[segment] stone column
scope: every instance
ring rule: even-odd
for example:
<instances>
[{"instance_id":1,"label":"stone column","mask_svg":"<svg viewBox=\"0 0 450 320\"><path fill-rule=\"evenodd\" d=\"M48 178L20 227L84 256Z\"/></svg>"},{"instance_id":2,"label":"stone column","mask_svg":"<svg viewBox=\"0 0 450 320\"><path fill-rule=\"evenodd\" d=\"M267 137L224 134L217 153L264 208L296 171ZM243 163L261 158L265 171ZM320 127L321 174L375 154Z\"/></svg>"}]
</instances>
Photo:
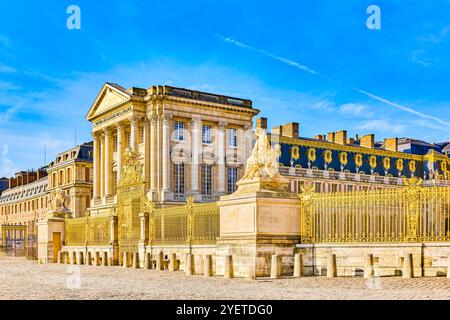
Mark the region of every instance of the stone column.
<instances>
[{"instance_id":1,"label":"stone column","mask_svg":"<svg viewBox=\"0 0 450 320\"><path fill-rule=\"evenodd\" d=\"M281 256L277 255L278 254L274 254L272 255L271 266L271 278L276 279L280 278L281 276Z\"/></svg>"},{"instance_id":2,"label":"stone column","mask_svg":"<svg viewBox=\"0 0 450 320\"><path fill-rule=\"evenodd\" d=\"M170 173L171 162L170 155L171 142L170 133L170 124L172 116L171 114L164 114L163 118L162 135L162 177L162 183L163 201L170 196L168 195L170 192L170 178L171 180Z\"/></svg>"},{"instance_id":3,"label":"stone column","mask_svg":"<svg viewBox=\"0 0 450 320\"><path fill-rule=\"evenodd\" d=\"M192 157L191 164L191 187L190 193L194 195L199 194L199 156L201 152L201 119L197 118L193 118L191 122L191 153Z\"/></svg>"},{"instance_id":4,"label":"stone column","mask_svg":"<svg viewBox=\"0 0 450 320\"><path fill-rule=\"evenodd\" d=\"M329 254L327 260L327 277L331 278L332 277L337 277L337 272L336 259L336 255L334 254Z\"/></svg>"},{"instance_id":5,"label":"stone column","mask_svg":"<svg viewBox=\"0 0 450 320\"><path fill-rule=\"evenodd\" d=\"M185 274L188 275L194 275L195 273L194 264L195 266L194 259L194 255L192 254L186 254L185 269Z\"/></svg>"},{"instance_id":6,"label":"stone column","mask_svg":"<svg viewBox=\"0 0 450 320\"><path fill-rule=\"evenodd\" d=\"M99 198L100 196L100 179L99 181L100 175L99 176L100 170L100 139L98 134L97 133L93 133L92 135L93 139L93 190L93 197L95 198Z\"/></svg>"},{"instance_id":7,"label":"stone column","mask_svg":"<svg viewBox=\"0 0 450 320\"><path fill-rule=\"evenodd\" d=\"M138 152L139 150L138 146L139 146L138 140L139 136L139 131L138 133L139 126L138 128L139 117L135 115L133 115L130 119L130 123L131 127L130 132L130 146L133 151Z\"/></svg>"},{"instance_id":8,"label":"stone column","mask_svg":"<svg viewBox=\"0 0 450 320\"><path fill-rule=\"evenodd\" d=\"M232 256L233 255L226 255L225 258L224 276L226 278L234 278L233 258Z\"/></svg>"},{"instance_id":9,"label":"stone column","mask_svg":"<svg viewBox=\"0 0 450 320\"><path fill-rule=\"evenodd\" d=\"M151 171L150 164L150 122L149 120L146 116L143 121L144 125L143 124L144 134L144 148L143 152L144 166L144 170L143 174L144 174L145 187L146 193L150 188L150 169Z\"/></svg>"},{"instance_id":10,"label":"stone column","mask_svg":"<svg viewBox=\"0 0 450 320\"><path fill-rule=\"evenodd\" d=\"M169 267L169 271L176 271L177 269L177 264L176 253L172 253L170 254Z\"/></svg>"},{"instance_id":11,"label":"stone column","mask_svg":"<svg viewBox=\"0 0 450 320\"><path fill-rule=\"evenodd\" d=\"M105 137L103 133L102 132L100 139L100 156L99 169L100 167L99 173L100 193L100 197L104 197L105 193L105 186L104 182L105 172L104 168L105 150L105 145L104 141Z\"/></svg>"},{"instance_id":12,"label":"stone column","mask_svg":"<svg viewBox=\"0 0 450 320\"><path fill-rule=\"evenodd\" d=\"M105 140L104 143L104 172L105 196L111 196L112 194L112 139L112 135L111 128L105 128L104 131Z\"/></svg>"},{"instance_id":13,"label":"stone column","mask_svg":"<svg viewBox=\"0 0 450 320\"><path fill-rule=\"evenodd\" d=\"M225 159L225 153L226 149L225 142L225 131L227 123L225 122L219 122L217 129L217 145L218 167L218 194L225 194L226 192L225 185L226 187Z\"/></svg>"},{"instance_id":14,"label":"stone column","mask_svg":"<svg viewBox=\"0 0 450 320\"><path fill-rule=\"evenodd\" d=\"M294 259L294 277L302 277L304 274L303 259L303 255L300 253L296 253Z\"/></svg>"},{"instance_id":15,"label":"stone column","mask_svg":"<svg viewBox=\"0 0 450 320\"><path fill-rule=\"evenodd\" d=\"M374 262L373 255L371 254L366 254L364 257L364 278L370 278L374 277Z\"/></svg>"},{"instance_id":16,"label":"stone column","mask_svg":"<svg viewBox=\"0 0 450 320\"><path fill-rule=\"evenodd\" d=\"M119 122L116 126L117 126L117 148L116 167L117 173L116 177L117 179L116 183L118 186L120 179L121 175L122 159L124 148L123 149L124 130L124 126L123 124Z\"/></svg>"},{"instance_id":17,"label":"stone column","mask_svg":"<svg viewBox=\"0 0 450 320\"><path fill-rule=\"evenodd\" d=\"M204 277L209 277L213 276L213 266L212 255L207 255L205 256L204 269Z\"/></svg>"},{"instance_id":18,"label":"stone column","mask_svg":"<svg viewBox=\"0 0 450 320\"><path fill-rule=\"evenodd\" d=\"M403 278L414 278L414 277L413 258L411 253L407 253L409 254L405 254L404 258L403 267Z\"/></svg>"},{"instance_id":19,"label":"stone column","mask_svg":"<svg viewBox=\"0 0 450 320\"><path fill-rule=\"evenodd\" d=\"M151 175L150 179L151 185L151 190L152 200L157 200L156 195L158 186L157 182L158 176L158 163L157 146L158 142L157 137L157 127L158 117L156 113L152 113L150 119L150 128L151 132L150 137L151 140L150 144L150 151L151 163L150 161L151 169Z\"/></svg>"}]
</instances>

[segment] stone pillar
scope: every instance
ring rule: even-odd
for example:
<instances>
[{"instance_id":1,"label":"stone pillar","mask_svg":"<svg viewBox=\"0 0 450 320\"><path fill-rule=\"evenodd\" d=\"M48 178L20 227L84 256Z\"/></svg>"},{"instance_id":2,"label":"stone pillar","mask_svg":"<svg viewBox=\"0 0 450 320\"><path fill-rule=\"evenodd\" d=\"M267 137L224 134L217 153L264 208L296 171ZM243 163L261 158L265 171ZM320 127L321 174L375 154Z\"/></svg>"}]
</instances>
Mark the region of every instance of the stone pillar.
<instances>
[{"instance_id":1,"label":"stone pillar","mask_svg":"<svg viewBox=\"0 0 450 320\"><path fill-rule=\"evenodd\" d=\"M225 152L226 148L225 144L225 140L226 122L219 122L217 130L217 140L218 172L218 194L225 194L226 188L225 159Z\"/></svg>"},{"instance_id":2,"label":"stone pillar","mask_svg":"<svg viewBox=\"0 0 450 320\"><path fill-rule=\"evenodd\" d=\"M138 269L139 267L140 262L139 261L139 254L138 252L134 252L133 255L133 261L132 268L134 269Z\"/></svg>"},{"instance_id":3,"label":"stone pillar","mask_svg":"<svg viewBox=\"0 0 450 320\"><path fill-rule=\"evenodd\" d=\"M139 131L138 133L139 128L138 124L139 120L139 117L135 115L133 115L130 119L131 128L130 131L130 147L133 151L138 152L139 150L139 145L138 141L139 137Z\"/></svg>"},{"instance_id":4,"label":"stone pillar","mask_svg":"<svg viewBox=\"0 0 450 320\"><path fill-rule=\"evenodd\" d=\"M105 193L105 169L104 165L105 161L105 145L104 141L105 137L103 133L102 133L100 137L100 149L99 174L100 193L100 197L104 197Z\"/></svg>"},{"instance_id":5,"label":"stone pillar","mask_svg":"<svg viewBox=\"0 0 450 320\"><path fill-rule=\"evenodd\" d=\"M82 252L77 252L76 255L76 263L77 265L81 265L82 263Z\"/></svg>"},{"instance_id":6,"label":"stone pillar","mask_svg":"<svg viewBox=\"0 0 450 320\"><path fill-rule=\"evenodd\" d=\"M97 199L98 198L100 197L100 182L99 178L100 168L100 141L99 136L96 132L92 134L93 140L93 197Z\"/></svg>"},{"instance_id":7,"label":"stone pillar","mask_svg":"<svg viewBox=\"0 0 450 320\"><path fill-rule=\"evenodd\" d=\"M108 252L104 251L106 252L103 252L102 257L102 266L108 266Z\"/></svg>"},{"instance_id":8,"label":"stone pillar","mask_svg":"<svg viewBox=\"0 0 450 320\"><path fill-rule=\"evenodd\" d=\"M171 253L169 263L169 271L177 271L177 264L176 253Z\"/></svg>"},{"instance_id":9,"label":"stone pillar","mask_svg":"<svg viewBox=\"0 0 450 320\"><path fill-rule=\"evenodd\" d=\"M65 252L65 262L66 264L70 264L70 253L69 252Z\"/></svg>"},{"instance_id":10,"label":"stone pillar","mask_svg":"<svg viewBox=\"0 0 450 320\"><path fill-rule=\"evenodd\" d=\"M151 254L152 253L148 252L145 254L144 267L146 269L152 269L152 259Z\"/></svg>"},{"instance_id":11,"label":"stone pillar","mask_svg":"<svg viewBox=\"0 0 450 320\"><path fill-rule=\"evenodd\" d=\"M164 256L163 252L161 251L160 251L157 257L156 264L156 270L163 270L164 268L163 262Z\"/></svg>"},{"instance_id":12,"label":"stone pillar","mask_svg":"<svg viewBox=\"0 0 450 320\"><path fill-rule=\"evenodd\" d=\"M371 254L365 254L364 259L364 278L373 278L374 276L374 262L373 255Z\"/></svg>"},{"instance_id":13,"label":"stone pillar","mask_svg":"<svg viewBox=\"0 0 450 320\"><path fill-rule=\"evenodd\" d=\"M71 254L72 257L71 262L72 265L76 265L77 263L77 254L74 250Z\"/></svg>"},{"instance_id":14,"label":"stone pillar","mask_svg":"<svg viewBox=\"0 0 450 320\"><path fill-rule=\"evenodd\" d=\"M271 266L271 275L270 277L274 279L277 279L281 277L281 256L277 255L278 254L274 254L272 255Z\"/></svg>"},{"instance_id":15,"label":"stone pillar","mask_svg":"<svg viewBox=\"0 0 450 320\"><path fill-rule=\"evenodd\" d=\"M117 180L116 183L118 186L120 179L121 175L122 159L124 150L123 146L124 132L124 126L121 122L117 123L117 143L116 150L117 148L116 159L116 176Z\"/></svg>"},{"instance_id":16,"label":"stone pillar","mask_svg":"<svg viewBox=\"0 0 450 320\"><path fill-rule=\"evenodd\" d=\"M195 270L194 266L195 264L194 259L194 255L192 254L188 254L186 255L185 268L185 274L190 276L195 274Z\"/></svg>"},{"instance_id":17,"label":"stone pillar","mask_svg":"<svg viewBox=\"0 0 450 320\"><path fill-rule=\"evenodd\" d=\"M64 262L63 259L63 252L60 251L58 252L57 263L62 264Z\"/></svg>"},{"instance_id":18,"label":"stone pillar","mask_svg":"<svg viewBox=\"0 0 450 320\"><path fill-rule=\"evenodd\" d=\"M296 277L303 277L304 275L304 274L303 255L300 253L296 253L294 259L294 272L293 276Z\"/></svg>"},{"instance_id":19,"label":"stone pillar","mask_svg":"<svg viewBox=\"0 0 450 320\"><path fill-rule=\"evenodd\" d=\"M61 247L65 240L65 222L64 218L60 217L62 214L56 212L52 213L49 212L53 217L46 218L37 222L38 242L38 260L41 263L56 263L58 258L58 251L55 250L55 247ZM54 246L55 234L59 234L60 243Z\"/></svg>"},{"instance_id":20,"label":"stone pillar","mask_svg":"<svg viewBox=\"0 0 450 320\"><path fill-rule=\"evenodd\" d=\"M226 255L225 258L224 275L225 278L233 278L234 276L233 259L232 255Z\"/></svg>"},{"instance_id":21,"label":"stone pillar","mask_svg":"<svg viewBox=\"0 0 450 320\"><path fill-rule=\"evenodd\" d=\"M337 277L337 272L336 259L336 255L334 254L329 254L327 260L327 277L329 278L333 277Z\"/></svg>"},{"instance_id":22,"label":"stone pillar","mask_svg":"<svg viewBox=\"0 0 450 320\"><path fill-rule=\"evenodd\" d=\"M113 184L112 183L112 135L111 128L105 128L104 131L105 140L104 145L104 175L105 183L104 181L105 187L105 196L110 196L113 194L112 189Z\"/></svg>"},{"instance_id":23,"label":"stone pillar","mask_svg":"<svg viewBox=\"0 0 450 320\"><path fill-rule=\"evenodd\" d=\"M170 173L171 164L170 153L171 145L170 128L170 124L172 116L171 114L164 114L163 118L162 131L162 183L163 201L166 199L170 199L170 187L171 189L170 182L171 178Z\"/></svg>"},{"instance_id":24,"label":"stone pillar","mask_svg":"<svg viewBox=\"0 0 450 320\"><path fill-rule=\"evenodd\" d=\"M144 177L145 185L145 190L147 193L150 188L150 178L151 180L150 172L151 168L150 167L150 122L149 120L146 116L143 121L144 139L143 143L144 143L143 155L144 163L143 173Z\"/></svg>"},{"instance_id":25,"label":"stone pillar","mask_svg":"<svg viewBox=\"0 0 450 320\"><path fill-rule=\"evenodd\" d=\"M213 266L212 255L207 255L205 256L204 267L204 277L209 277L213 276Z\"/></svg>"},{"instance_id":26,"label":"stone pillar","mask_svg":"<svg viewBox=\"0 0 450 320\"><path fill-rule=\"evenodd\" d=\"M199 156L201 153L202 142L201 139L201 120L198 118L193 118L191 122L191 153L192 157L191 166L191 182L190 193L196 196L199 192Z\"/></svg>"},{"instance_id":27,"label":"stone pillar","mask_svg":"<svg viewBox=\"0 0 450 320\"><path fill-rule=\"evenodd\" d=\"M128 255L125 251L123 254L122 264L123 268L127 268L128 266Z\"/></svg>"},{"instance_id":28,"label":"stone pillar","mask_svg":"<svg viewBox=\"0 0 450 320\"><path fill-rule=\"evenodd\" d=\"M88 253L87 251L87 256L85 262L86 265L92 265L92 255L90 251Z\"/></svg>"},{"instance_id":29,"label":"stone pillar","mask_svg":"<svg viewBox=\"0 0 450 320\"><path fill-rule=\"evenodd\" d=\"M140 220L140 240L139 238L138 248L139 256L145 260L146 244L148 243L149 237L149 217L148 213L141 213L139 214ZM143 267L144 261L142 261L142 265L140 259L138 263L139 268Z\"/></svg>"},{"instance_id":30,"label":"stone pillar","mask_svg":"<svg viewBox=\"0 0 450 320\"><path fill-rule=\"evenodd\" d=\"M94 264L95 266L99 266L100 264L100 254L99 252L95 252L94 259Z\"/></svg>"},{"instance_id":31,"label":"stone pillar","mask_svg":"<svg viewBox=\"0 0 450 320\"><path fill-rule=\"evenodd\" d=\"M113 246L113 248L110 259L112 260L111 266L112 265L120 265L119 261L120 259L119 255L118 238L118 216L114 216L110 218L110 242Z\"/></svg>"},{"instance_id":32,"label":"stone pillar","mask_svg":"<svg viewBox=\"0 0 450 320\"><path fill-rule=\"evenodd\" d=\"M151 129L150 138L150 154L151 162L150 160L151 170L150 185L151 191L151 196L153 201L157 200L158 178L158 164L159 164L157 152L157 147L158 142L157 137L157 130L158 116L156 113L152 113L150 119L150 131Z\"/></svg>"},{"instance_id":33,"label":"stone pillar","mask_svg":"<svg viewBox=\"0 0 450 320\"><path fill-rule=\"evenodd\" d=\"M414 278L414 277L413 258L411 253L408 253L404 255L403 270L403 278Z\"/></svg>"}]
</instances>

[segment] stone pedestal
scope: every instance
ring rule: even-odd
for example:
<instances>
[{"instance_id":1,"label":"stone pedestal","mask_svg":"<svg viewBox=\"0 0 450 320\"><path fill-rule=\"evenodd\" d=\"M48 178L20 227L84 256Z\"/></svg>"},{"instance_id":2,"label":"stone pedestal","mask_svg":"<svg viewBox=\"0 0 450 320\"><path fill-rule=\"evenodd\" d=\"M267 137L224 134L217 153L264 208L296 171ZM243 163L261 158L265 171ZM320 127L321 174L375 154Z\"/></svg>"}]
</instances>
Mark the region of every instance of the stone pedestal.
<instances>
[{"instance_id":1,"label":"stone pedestal","mask_svg":"<svg viewBox=\"0 0 450 320\"><path fill-rule=\"evenodd\" d=\"M38 259L39 263L50 263L57 262L58 253L61 249L65 239L65 226L64 213L55 213L48 214L48 217L44 219L37 222L38 234Z\"/></svg>"},{"instance_id":2,"label":"stone pedestal","mask_svg":"<svg viewBox=\"0 0 450 320\"><path fill-rule=\"evenodd\" d=\"M296 195L286 191L288 183L283 177L267 179L259 178L248 180L242 180L238 182L238 190L233 194L226 196L222 196L219 203L220 207L220 236L217 243L216 260L216 274L224 275L225 255L233 255L234 272L235 276L253 279L262 276L270 276L272 254L281 256L283 268L282 273L285 274L293 270L294 245L300 242L300 203Z\"/></svg>"}]
</instances>

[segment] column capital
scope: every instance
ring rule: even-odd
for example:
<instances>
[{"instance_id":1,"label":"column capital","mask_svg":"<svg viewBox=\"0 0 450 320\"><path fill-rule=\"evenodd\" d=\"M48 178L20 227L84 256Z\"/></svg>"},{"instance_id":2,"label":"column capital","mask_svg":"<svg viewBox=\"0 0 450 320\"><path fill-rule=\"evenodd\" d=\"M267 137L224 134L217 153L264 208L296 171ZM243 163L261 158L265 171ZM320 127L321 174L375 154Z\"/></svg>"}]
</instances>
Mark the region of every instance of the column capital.
<instances>
[{"instance_id":1,"label":"column capital","mask_svg":"<svg viewBox=\"0 0 450 320\"><path fill-rule=\"evenodd\" d=\"M126 124L122 121L118 121L120 122L115 123L115 128L116 126L117 130L121 130L126 127Z\"/></svg>"},{"instance_id":2,"label":"column capital","mask_svg":"<svg viewBox=\"0 0 450 320\"><path fill-rule=\"evenodd\" d=\"M101 132L97 131L93 132L91 132L91 135L94 141L98 141L101 137Z\"/></svg>"},{"instance_id":3,"label":"column capital","mask_svg":"<svg viewBox=\"0 0 450 320\"><path fill-rule=\"evenodd\" d=\"M248 130L252 129L252 125L250 124L246 124L243 126L243 130L247 131Z\"/></svg>"},{"instance_id":4,"label":"column capital","mask_svg":"<svg viewBox=\"0 0 450 320\"><path fill-rule=\"evenodd\" d=\"M103 129L103 133L106 137L106 135L109 136L112 134L113 128L111 127L106 127L104 128Z\"/></svg>"},{"instance_id":5,"label":"column capital","mask_svg":"<svg viewBox=\"0 0 450 320\"><path fill-rule=\"evenodd\" d=\"M168 125L172 119L173 117L172 113L164 113L162 116L163 125Z\"/></svg>"},{"instance_id":6,"label":"column capital","mask_svg":"<svg viewBox=\"0 0 450 320\"><path fill-rule=\"evenodd\" d=\"M193 125L198 124L202 122L202 119L199 117L193 117L192 119L191 117L191 122Z\"/></svg>"},{"instance_id":7,"label":"column capital","mask_svg":"<svg viewBox=\"0 0 450 320\"><path fill-rule=\"evenodd\" d=\"M226 128L228 124L227 122L223 121L219 121L218 126L218 128L222 130Z\"/></svg>"},{"instance_id":8,"label":"column capital","mask_svg":"<svg viewBox=\"0 0 450 320\"><path fill-rule=\"evenodd\" d=\"M152 125L156 125L157 122L159 117L158 118L158 114L156 112L152 111L148 117L148 118L150 121Z\"/></svg>"},{"instance_id":9,"label":"column capital","mask_svg":"<svg viewBox=\"0 0 450 320\"><path fill-rule=\"evenodd\" d=\"M140 115L139 115L134 114L129 117L130 124L135 125L139 123L139 121L141 121L143 117Z\"/></svg>"}]
</instances>

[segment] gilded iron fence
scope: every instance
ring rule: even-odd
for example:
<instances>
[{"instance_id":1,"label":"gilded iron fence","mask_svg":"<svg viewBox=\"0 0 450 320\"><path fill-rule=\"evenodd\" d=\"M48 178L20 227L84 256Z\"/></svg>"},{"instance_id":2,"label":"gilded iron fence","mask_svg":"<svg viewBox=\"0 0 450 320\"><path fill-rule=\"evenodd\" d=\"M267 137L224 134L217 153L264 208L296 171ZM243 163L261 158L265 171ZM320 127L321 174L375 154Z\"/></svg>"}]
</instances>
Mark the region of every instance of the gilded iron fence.
<instances>
[{"instance_id":1,"label":"gilded iron fence","mask_svg":"<svg viewBox=\"0 0 450 320\"><path fill-rule=\"evenodd\" d=\"M65 246L79 246L92 245L96 246L105 245L109 245L111 236L110 231L111 230L110 225L111 217L107 216L93 216L89 217L80 217L82 218L66 219L66 231Z\"/></svg>"},{"instance_id":2,"label":"gilded iron fence","mask_svg":"<svg viewBox=\"0 0 450 320\"><path fill-rule=\"evenodd\" d=\"M312 187L305 187L300 195L301 203L301 237L303 243L334 243L341 242L345 243L354 242L381 243L450 241L450 187L422 187L419 180L412 180L406 188L340 193L314 193Z\"/></svg>"},{"instance_id":3,"label":"gilded iron fence","mask_svg":"<svg viewBox=\"0 0 450 320\"><path fill-rule=\"evenodd\" d=\"M149 210L149 241L151 245L155 244L160 245L172 244L172 245L215 244L220 231L219 226L219 208L217 203L206 203L194 204L192 198L188 197L186 205L182 206L169 207Z\"/></svg>"}]
</instances>

